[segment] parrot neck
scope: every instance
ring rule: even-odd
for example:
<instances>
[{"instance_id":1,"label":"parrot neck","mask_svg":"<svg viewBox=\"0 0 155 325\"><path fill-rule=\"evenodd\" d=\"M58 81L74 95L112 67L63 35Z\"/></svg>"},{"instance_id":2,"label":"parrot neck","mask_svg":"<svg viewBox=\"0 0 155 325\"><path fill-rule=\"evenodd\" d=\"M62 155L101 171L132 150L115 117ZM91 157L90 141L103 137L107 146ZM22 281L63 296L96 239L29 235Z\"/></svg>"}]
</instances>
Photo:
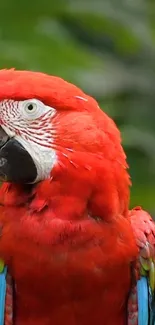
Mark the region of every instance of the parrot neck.
<instances>
[{"instance_id":1,"label":"parrot neck","mask_svg":"<svg viewBox=\"0 0 155 325\"><path fill-rule=\"evenodd\" d=\"M88 160L88 157L78 153L74 158L71 155L66 162L65 157L59 157L57 165L52 169L50 178L39 182L35 184L23 185L22 184L4 183L0 191L0 204L7 206L22 206L31 209L36 213L45 210L50 210L50 217L58 217L65 220L79 220L85 216L90 216L95 219L98 218L107 221L111 220L117 217L118 215L127 216L128 212L129 196L129 188L130 182L128 174L123 165L116 161L109 162L103 157L97 159L96 155L89 155L89 165L84 162Z\"/></svg>"},{"instance_id":2,"label":"parrot neck","mask_svg":"<svg viewBox=\"0 0 155 325\"><path fill-rule=\"evenodd\" d=\"M0 204L6 206L11 206L13 207L22 206L26 208L29 207L29 211L36 212L34 213L44 212L47 216L47 210L50 209L50 218L55 217L61 216L61 219L72 220L77 220L84 217L85 213L88 217L87 204L88 197L90 191L81 192L77 186L75 191L75 185L68 187L68 183L63 188L62 183L55 181L50 180L46 180L41 182L34 185L20 185L16 184L4 183L1 188Z\"/></svg>"},{"instance_id":3,"label":"parrot neck","mask_svg":"<svg viewBox=\"0 0 155 325\"><path fill-rule=\"evenodd\" d=\"M128 190L125 194L125 198L123 198L123 204L115 199L114 201L111 200L112 196L110 194L109 198L106 196L107 192L92 194L92 185L89 178L89 181L84 180L84 182L73 181L62 179L57 180L53 178L31 185L23 185L7 183L4 183L0 191L0 204L6 206L11 206L15 207L19 206L28 207L30 211L37 213L44 212L47 217L47 210L50 210L49 218L53 218L58 217L65 220L78 220L88 218L88 216L94 219L104 219L105 221L109 221L119 215L126 216L128 207Z\"/></svg>"}]
</instances>

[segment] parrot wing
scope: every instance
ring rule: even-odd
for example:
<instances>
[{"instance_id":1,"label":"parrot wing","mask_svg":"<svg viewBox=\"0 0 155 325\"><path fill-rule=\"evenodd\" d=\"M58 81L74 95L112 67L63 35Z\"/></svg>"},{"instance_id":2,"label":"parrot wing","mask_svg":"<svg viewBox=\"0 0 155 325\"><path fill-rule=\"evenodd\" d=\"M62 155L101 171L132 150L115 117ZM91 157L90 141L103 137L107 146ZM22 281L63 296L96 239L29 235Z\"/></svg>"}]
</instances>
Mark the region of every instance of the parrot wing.
<instances>
[{"instance_id":1,"label":"parrot wing","mask_svg":"<svg viewBox=\"0 0 155 325\"><path fill-rule=\"evenodd\" d=\"M129 296L128 307L128 325L155 325L155 224L153 220L149 214L140 207L137 207L129 212L129 215L131 222L137 245L139 249L139 257L136 263L133 268L134 279L136 280L132 288Z\"/></svg>"}]
</instances>

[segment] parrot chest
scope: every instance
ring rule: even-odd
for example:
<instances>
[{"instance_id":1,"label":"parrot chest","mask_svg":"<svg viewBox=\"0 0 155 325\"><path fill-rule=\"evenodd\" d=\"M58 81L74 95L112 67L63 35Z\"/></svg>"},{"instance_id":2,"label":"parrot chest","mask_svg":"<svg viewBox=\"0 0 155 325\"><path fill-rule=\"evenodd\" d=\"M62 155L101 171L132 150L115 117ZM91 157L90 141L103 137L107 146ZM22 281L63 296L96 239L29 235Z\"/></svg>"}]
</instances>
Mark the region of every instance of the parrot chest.
<instances>
[{"instance_id":1,"label":"parrot chest","mask_svg":"<svg viewBox=\"0 0 155 325\"><path fill-rule=\"evenodd\" d=\"M46 273L41 275L37 274L32 277L18 278L17 274L15 298L16 304L16 312L17 318L15 325L35 324L40 325L50 325L51 323L55 325L62 325L65 319L69 325L73 325L75 321L77 325L92 325L96 324L101 325L104 319L107 325L117 324L116 320L118 319L118 325L126 325L125 321L125 305L127 301L127 296L130 284L129 266L123 264L119 270L121 276L117 276L107 268L107 272L109 272L109 278L105 278L106 270L98 266L88 267L84 266L79 269L73 269L68 261L68 266L64 267L60 262L60 267L53 266L48 272L47 269L41 271ZM113 313L111 316L111 307L113 309Z\"/></svg>"},{"instance_id":2,"label":"parrot chest","mask_svg":"<svg viewBox=\"0 0 155 325\"><path fill-rule=\"evenodd\" d=\"M128 227L128 222L126 227L117 221L111 225L95 222L90 220L78 223L66 223L56 220L44 230L45 224L37 223L34 228L27 222L30 220L24 220L20 225L14 224L12 229L6 227L1 240L0 253L8 266L11 274L15 282L15 325L64 325L64 320L70 325L95 325L93 324L103 325L103 321L108 325L126 325L126 307L128 294L130 287L130 264L136 253L135 243Z\"/></svg>"}]
</instances>

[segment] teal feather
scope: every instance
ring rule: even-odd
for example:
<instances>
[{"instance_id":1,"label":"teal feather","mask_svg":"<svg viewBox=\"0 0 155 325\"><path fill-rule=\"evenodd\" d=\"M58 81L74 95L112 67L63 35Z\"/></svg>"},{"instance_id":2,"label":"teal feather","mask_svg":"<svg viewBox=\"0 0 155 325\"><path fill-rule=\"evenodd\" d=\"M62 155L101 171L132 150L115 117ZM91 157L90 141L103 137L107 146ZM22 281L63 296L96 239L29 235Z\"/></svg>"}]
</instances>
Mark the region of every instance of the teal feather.
<instances>
[{"instance_id":1,"label":"teal feather","mask_svg":"<svg viewBox=\"0 0 155 325\"><path fill-rule=\"evenodd\" d=\"M6 279L7 269L8 268L4 267L2 272L0 274L0 325L4 325L4 321L5 305L6 289Z\"/></svg>"},{"instance_id":2,"label":"teal feather","mask_svg":"<svg viewBox=\"0 0 155 325\"><path fill-rule=\"evenodd\" d=\"M149 283L147 277L143 276L142 276L140 280L137 283L137 291L138 309L138 325L155 325L155 298L149 285Z\"/></svg>"},{"instance_id":3,"label":"teal feather","mask_svg":"<svg viewBox=\"0 0 155 325\"><path fill-rule=\"evenodd\" d=\"M141 277L141 278L137 283L137 290L138 308L138 325L152 325L150 324L149 323L149 294L147 278L145 277Z\"/></svg>"}]
</instances>

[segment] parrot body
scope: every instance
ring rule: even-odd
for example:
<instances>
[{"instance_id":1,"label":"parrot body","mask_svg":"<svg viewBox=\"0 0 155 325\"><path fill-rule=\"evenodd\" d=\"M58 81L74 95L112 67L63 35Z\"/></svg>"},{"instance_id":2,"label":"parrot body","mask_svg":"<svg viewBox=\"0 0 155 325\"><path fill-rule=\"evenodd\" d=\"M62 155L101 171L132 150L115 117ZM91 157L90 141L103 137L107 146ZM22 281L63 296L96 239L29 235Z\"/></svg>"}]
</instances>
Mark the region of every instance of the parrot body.
<instances>
[{"instance_id":1,"label":"parrot body","mask_svg":"<svg viewBox=\"0 0 155 325\"><path fill-rule=\"evenodd\" d=\"M136 284L140 274L140 265L150 261L154 263L154 249L155 227L148 214L139 209L128 211L130 181L127 171L126 157L122 148L119 131L112 120L103 112L99 108L95 100L84 94L81 90L59 78L32 72L9 70L0 70L0 179L5 181L0 190L0 258L4 260L14 281L14 292L13 325L61 325L65 322L69 325L128 325L137 325L137 302L133 298L132 290L137 290ZM155 287L151 282L152 293ZM148 278L153 278L149 273ZM143 261L139 260L142 255Z\"/></svg>"},{"instance_id":2,"label":"parrot body","mask_svg":"<svg viewBox=\"0 0 155 325\"><path fill-rule=\"evenodd\" d=\"M130 263L136 251L130 229L130 225L127 220L124 224L121 217L110 224L105 224L104 228L93 220L88 220L87 215L84 220L80 220L72 224L67 220L51 218L51 209L40 207L40 202L37 202L38 213L29 210L31 217L27 216L27 208L18 207L19 217L17 214L17 207L7 207L3 222L5 231L9 233L1 241L0 249L1 255L9 267L9 272L16 281L16 291L15 324L20 325L41 325L52 324L61 325L66 318L68 324L93 324L97 321L99 325L103 323L103 319L107 325L115 324L124 325L127 317L125 306L127 302L129 288L131 284ZM11 257L16 253L16 259L12 261ZM10 221L9 225L5 224L7 217ZM9 232L10 223L12 223L11 235ZM41 201L45 199L46 195L40 198ZM47 201L47 206L51 203ZM16 223L14 219L16 215ZM107 306L104 310L103 306ZM113 311L111 314L111 307Z\"/></svg>"}]
</instances>

